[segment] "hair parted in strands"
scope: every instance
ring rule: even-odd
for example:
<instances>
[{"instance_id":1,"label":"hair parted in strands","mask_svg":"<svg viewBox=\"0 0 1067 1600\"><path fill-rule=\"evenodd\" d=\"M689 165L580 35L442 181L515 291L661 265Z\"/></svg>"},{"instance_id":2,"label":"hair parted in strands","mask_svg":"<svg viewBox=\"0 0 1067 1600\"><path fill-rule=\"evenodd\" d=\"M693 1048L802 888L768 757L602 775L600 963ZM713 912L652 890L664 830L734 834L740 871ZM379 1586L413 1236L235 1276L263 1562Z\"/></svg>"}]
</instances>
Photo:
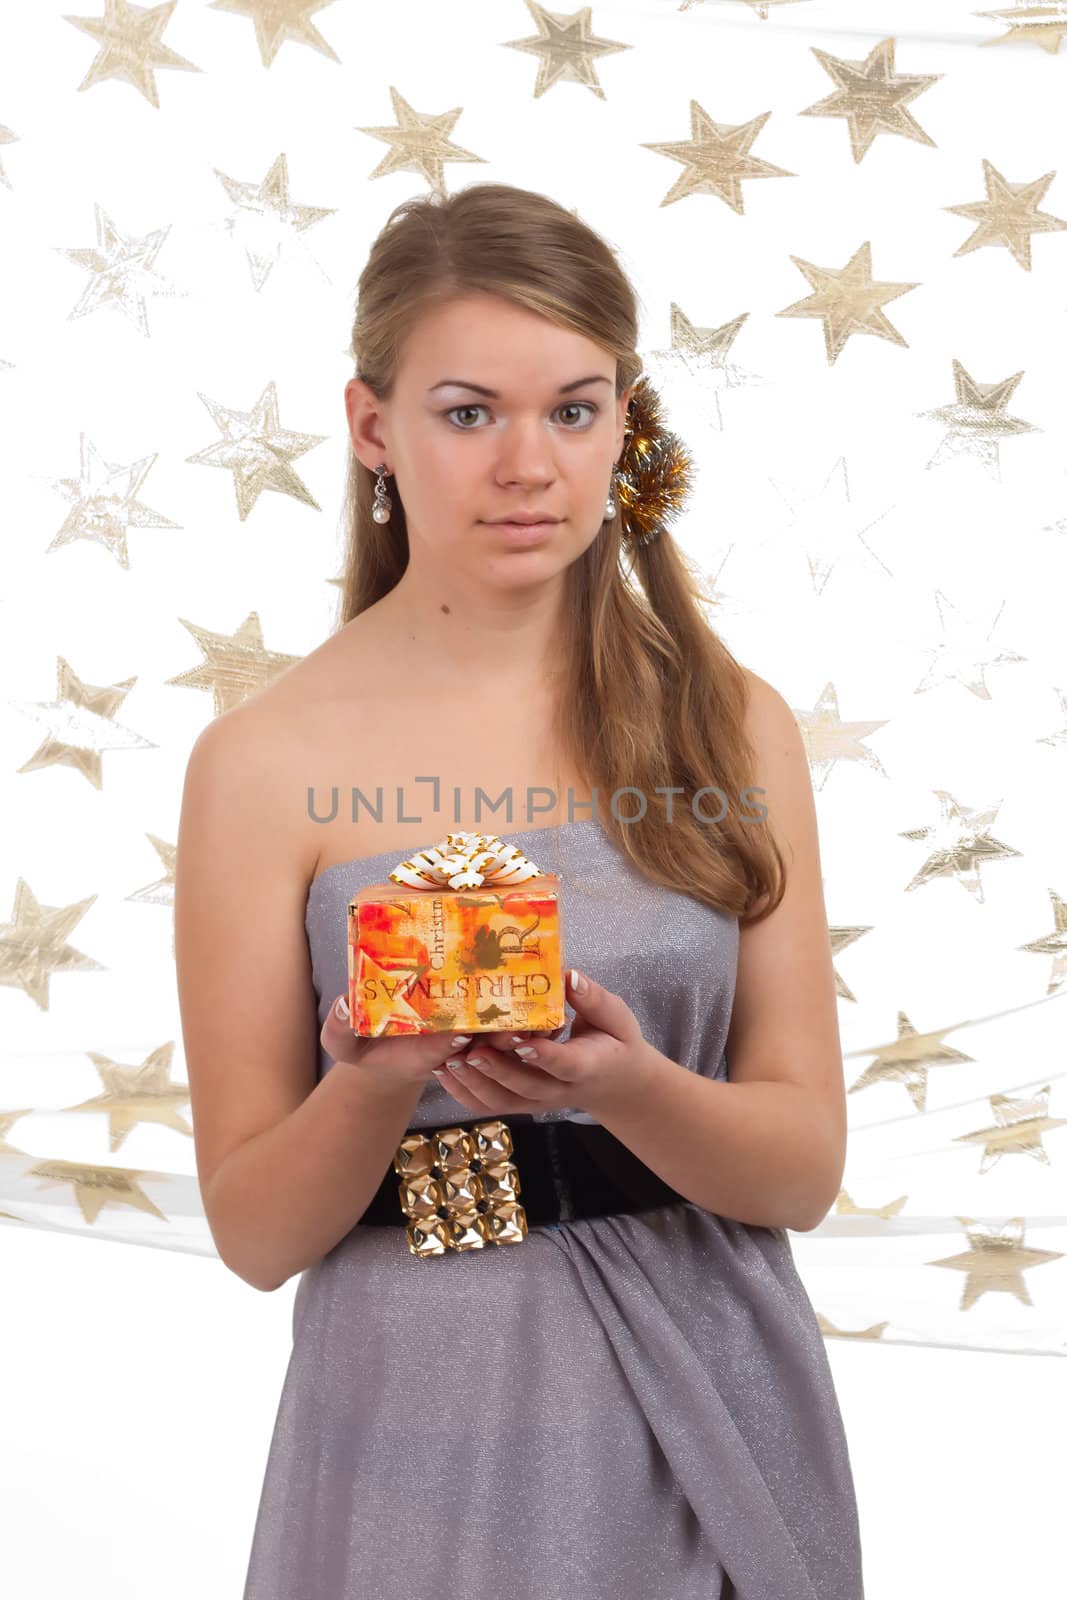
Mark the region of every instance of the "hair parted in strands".
<instances>
[{"instance_id":1,"label":"hair parted in strands","mask_svg":"<svg viewBox=\"0 0 1067 1600\"><path fill-rule=\"evenodd\" d=\"M616 398L632 384L627 441L614 497L618 511L566 571L559 643L563 668L556 726L561 751L597 797L598 821L640 872L747 923L761 922L780 903L786 872L780 848L761 813L762 793L743 794L759 781L744 719L749 689L741 666L713 629L700 606L716 602L666 529L688 459L682 450L658 476L634 447L642 442L633 417L659 418L637 351L639 299L613 250L600 235L547 195L499 183L480 183L450 195L409 198L394 208L374 243L359 279L351 348L361 378L383 401L392 398L403 344L423 313L461 295L496 295L587 337L616 358ZM409 557L405 512L395 479L387 486L393 509L384 525L372 517L375 477L350 448L344 510L347 544L340 627L386 595L402 577ZM611 813L611 794L628 788L615 802L620 814L636 816L643 796L648 805L641 820L619 822ZM650 521L664 526L646 543L635 535ZM708 822L694 816L691 802L697 790L706 790L698 804ZM668 822L666 788L680 789Z\"/></svg>"}]
</instances>

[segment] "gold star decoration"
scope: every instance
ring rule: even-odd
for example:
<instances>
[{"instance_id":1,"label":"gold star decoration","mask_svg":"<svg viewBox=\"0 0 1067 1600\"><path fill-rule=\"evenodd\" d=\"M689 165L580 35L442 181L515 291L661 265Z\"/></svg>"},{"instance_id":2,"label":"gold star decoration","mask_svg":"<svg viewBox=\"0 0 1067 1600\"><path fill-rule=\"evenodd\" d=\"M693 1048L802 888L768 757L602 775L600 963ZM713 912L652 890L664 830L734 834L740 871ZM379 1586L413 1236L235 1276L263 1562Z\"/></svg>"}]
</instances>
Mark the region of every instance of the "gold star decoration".
<instances>
[{"instance_id":1,"label":"gold star decoration","mask_svg":"<svg viewBox=\"0 0 1067 1600\"><path fill-rule=\"evenodd\" d=\"M993 698L984 677L987 667L1002 664L1023 664L1028 658L1009 650L989 653L989 641L1006 603L1003 599L990 623L963 616L941 591L935 591L935 597L941 624L943 639L932 651L934 658L926 675L913 692L918 694L944 683L957 682L981 699L988 700Z\"/></svg>"},{"instance_id":2,"label":"gold star decoration","mask_svg":"<svg viewBox=\"0 0 1067 1600\"><path fill-rule=\"evenodd\" d=\"M61 528L47 548L46 554L80 539L99 543L111 552L124 570L130 569L126 537L129 528L176 528L180 526L137 500L136 495L157 457L156 452L131 464L112 464L105 461L83 432L80 436L80 478L47 480L71 501L72 507Z\"/></svg>"},{"instance_id":3,"label":"gold star decoration","mask_svg":"<svg viewBox=\"0 0 1067 1600\"><path fill-rule=\"evenodd\" d=\"M940 812L938 824L900 832L897 836L913 841L935 840L936 848L905 888L905 893L939 878L955 878L983 904L984 896L979 870L981 863L1020 857L1023 853L990 836L987 830L995 820L1000 803L983 811L960 805L948 791L935 790Z\"/></svg>"},{"instance_id":4,"label":"gold star decoration","mask_svg":"<svg viewBox=\"0 0 1067 1600\"><path fill-rule=\"evenodd\" d=\"M807 279L815 292L775 314L781 316L821 318L824 323L824 337L828 362L834 365L849 336L860 333L873 334L907 348L907 342L881 311L882 305L917 287L915 283L876 282L871 279L871 247L869 241L862 244L846 265L839 269L819 267L794 256L789 257Z\"/></svg>"},{"instance_id":5,"label":"gold star decoration","mask_svg":"<svg viewBox=\"0 0 1067 1600\"><path fill-rule=\"evenodd\" d=\"M239 518L245 520L262 492L269 490L291 497L317 510L321 509L289 463L323 441L326 437L293 432L280 427L276 386L272 380L264 388L252 411L245 412L225 407L201 393L200 397L223 434L221 440L186 458L188 463L219 467L232 471Z\"/></svg>"},{"instance_id":6,"label":"gold star decoration","mask_svg":"<svg viewBox=\"0 0 1067 1600\"><path fill-rule=\"evenodd\" d=\"M976 12L976 16L987 17L1008 22L1010 32L980 41L981 46L1033 41L1048 53L1057 54L1061 40L1067 35L1067 0L1051 0L1051 3L1021 4L996 10Z\"/></svg>"},{"instance_id":7,"label":"gold star decoration","mask_svg":"<svg viewBox=\"0 0 1067 1600\"><path fill-rule=\"evenodd\" d=\"M1023 1277L1023 1272L1062 1258L1062 1252L1024 1248L1025 1218L1016 1216L1000 1226L968 1217L958 1218L966 1232L968 1249L960 1254L932 1261L925 1264L965 1273L966 1279L959 1306L961 1311L970 1309L984 1294L993 1292L1010 1293L1027 1308L1033 1304Z\"/></svg>"},{"instance_id":8,"label":"gold star decoration","mask_svg":"<svg viewBox=\"0 0 1067 1600\"><path fill-rule=\"evenodd\" d=\"M962 454L977 456L983 465L992 466L1000 479L999 440L1040 429L1025 421L1007 414L1006 407L1023 375L1024 369L1005 379L988 384L978 383L955 357L952 370L957 400L953 403L924 412L918 416L948 423L950 428L927 465L928 469L936 467L944 458L954 458Z\"/></svg>"},{"instance_id":9,"label":"gold star decoration","mask_svg":"<svg viewBox=\"0 0 1067 1600\"><path fill-rule=\"evenodd\" d=\"M670 347L667 351L658 350L651 353L664 362L679 365L695 378L694 399L703 407L708 409L708 422L717 431L722 432L725 425L720 397L723 390L763 381L730 359L732 347L749 314L745 312L719 327L695 324L674 301L669 309L670 325Z\"/></svg>"},{"instance_id":10,"label":"gold star decoration","mask_svg":"<svg viewBox=\"0 0 1067 1600\"><path fill-rule=\"evenodd\" d=\"M142 1189L139 1180L146 1176L157 1178L158 1174L130 1168L111 1167L95 1164L47 1159L35 1162L23 1172L23 1179L37 1178L39 1190L69 1185L86 1222L93 1224L107 1205L124 1205L147 1213L165 1222L167 1218Z\"/></svg>"},{"instance_id":11,"label":"gold star decoration","mask_svg":"<svg viewBox=\"0 0 1067 1600\"><path fill-rule=\"evenodd\" d=\"M7 1153L17 1153L17 1147L10 1143L7 1138L7 1134L15 1122L22 1117L34 1114L36 1108L32 1107L18 1109L11 1109L0 1112L0 1152Z\"/></svg>"},{"instance_id":12,"label":"gold star decoration","mask_svg":"<svg viewBox=\"0 0 1067 1600\"><path fill-rule=\"evenodd\" d=\"M140 1066L125 1066L95 1052L87 1052L105 1086L103 1093L74 1105L62 1108L67 1112L103 1111L107 1113L109 1128L109 1153L113 1155L120 1149L131 1131L140 1124L154 1124L171 1129L186 1136L192 1136L192 1128L178 1112L178 1105L191 1099L188 1086L170 1081L170 1067L174 1045L172 1040L152 1052Z\"/></svg>"},{"instance_id":13,"label":"gold star decoration","mask_svg":"<svg viewBox=\"0 0 1067 1600\"><path fill-rule=\"evenodd\" d=\"M165 681L167 685L203 688L213 692L216 716L241 703L257 690L302 658L264 650L261 625L257 613L252 611L233 635L221 635L199 627L183 618L178 619L192 634L205 657L201 664Z\"/></svg>"},{"instance_id":14,"label":"gold star decoration","mask_svg":"<svg viewBox=\"0 0 1067 1600\"><path fill-rule=\"evenodd\" d=\"M67 765L75 769L99 791L102 787L102 755L104 751L158 748L155 744L114 721L115 715L136 681L136 677L108 686L88 685L78 678L64 658L57 657L57 699L51 702L11 702L16 708L48 728L48 735L30 758L16 771L24 773L56 765Z\"/></svg>"},{"instance_id":15,"label":"gold star decoration","mask_svg":"<svg viewBox=\"0 0 1067 1600\"><path fill-rule=\"evenodd\" d=\"M849 1087L847 1093L853 1094L879 1083L900 1083L906 1090L916 1110L923 1113L926 1108L928 1074L931 1068L973 1062L974 1058L943 1043L944 1036L963 1024L959 1023L921 1033L916 1030L905 1012L897 1011L897 1039L858 1053L873 1053L875 1058Z\"/></svg>"},{"instance_id":16,"label":"gold star decoration","mask_svg":"<svg viewBox=\"0 0 1067 1600\"><path fill-rule=\"evenodd\" d=\"M68 321L102 307L120 312L135 324L144 337L150 337L146 313L145 292L172 298L185 295L185 291L160 278L154 271L154 262L169 232L169 225L142 237L122 235L98 202L95 207L97 248L56 248L58 253L89 270L92 275L77 304L69 314Z\"/></svg>"},{"instance_id":17,"label":"gold star decoration","mask_svg":"<svg viewBox=\"0 0 1067 1600\"><path fill-rule=\"evenodd\" d=\"M310 19L312 14L332 4L334 0L213 0L208 8L235 14L252 19L263 66L270 66L285 41L308 44L337 63L340 59Z\"/></svg>"},{"instance_id":18,"label":"gold star decoration","mask_svg":"<svg viewBox=\"0 0 1067 1600\"><path fill-rule=\"evenodd\" d=\"M286 157L282 152L275 160L265 178L258 184L243 182L229 177L218 169L214 170L235 208L224 224L225 228L239 236L244 246L254 288L259 292L277 261L284 241L291 235L299 235L315 223L335 213L335 209L298 205L290 201Z\"/></svg>"},{"instance_id":19,"label":"gold star decoration","mask_svg":"<svg viewBox=\"0 0 1067 1600\"><path fill-rule=\"evenodd\" d=\"M165 67L195 72L202 70L163 44L161 38L178 0L147 8L132 4L127 0L105 0L104 18L64 17L67 21L97 41L101 46L78 90L82 91L112 77L127 82L139 91L154 108L160 109L154 69Z\"/></svg>"},{"instance_id":20,"label":"gold star decoration","mask_svg":"<svg viewBox=\"0 0 1067 1600\"><path fill-rule=\"evenodd\" d=\"M703 371L708 366L718 368L726 374L736 370L729 365L728 358L738 334L750 314L746 311L722 326L714 327L695 324L673 301L670 306L671 349L686 357L692 357L696 366Z\"/></svg>"},{"instance_id":21,"label":"gold star decoration","mask_svg":"<svg viewBox=\"0 0 1067 1600\"><path fill-rule=\"evenodd\" d=\"M0 147L18 141L18 136L9 128L4 125L0 124ZM12 186L1 161L0 164L0 182L11 190Z\"/></svg>"},{"instance_id":22,"label":"gold star decoration","mask_svg":"<svg viewBox=\"0 0 1067 1600\"><path fill-rule=\"evenodd\" d=\"M80 971L105 971L109 969L67 944L67 937L95 901L96 895L64 907L40 904L23 878L17 880L12 923L0 924L0 986L20 988L43 1010L48 1010L50 1003L50 979L53 974Z\"/></svg>"},{"instance_id":23,"label":"gold star decoration","mask_svg":"<svg viewBox=\"0 0 1067 1600\"><path fill-rule=\"evenodd\" d=\"M1051 900L1053 919L1053 930L1030 943L1015 947L1024 952L1053 956L1053 964L1046 993L1052 994L1058 991L1067 980L1067 904L1051 887L1048 891Z\"/></svg>"},{"instance_id":24,"label":"gold star decoration","mask_svg":"<svg viewBox=\"0 0 1067 1600\"><path fill-rule=\"evenodd\" d=\"M164 867L165 876L144 887L126 896L126 900L132 902L173 907L174 901L174 887L177 847L147 832L146 837L156 851Z\"/></svg>"},{"instance_id":25,"label":"gold star decoration","mask_svg":"<svg viewBox=\"0 0 1067 1600\"><path fill-rule=\"evenodd\" d=\"M1050 1158L1042 1143L1042 1134L1067 1126L1067 1118L1049 1117L1050 1084L1046 1084L1031 1097L1023 1098L999 1094L988 1097L997 1125L974 1130L954 1137L953 1143L982 1145L982 1157L978 1171L980 1176L999 1162L1002 1156L1016 1154L1028 1156L1046 1166L1050 1165Z\"/></svg>"},{"instance_id":26,"label":"gold star decoration","mask_svg":"<svg viewBox=\"0 0 1067 1600\"><path fill-rule=\"evenodd\" d=\"M413 171L421 175L433 191L441 196L445 194L443 168L445 161L483 163L484 159L452 143L448 137L462 112L462 107L438 114L416 112L394 87L389 88L397 127L358 127L357 131L386 142L392 147L369 177L376 178L400 171Z\"/></svg>"},{"instance_id":27,"label":"gold star decoration","mask_svg":"<svg viewBox=\"0 0 1067 1600\"><path fill-rule=\"evenodd\" d=\"M692 194L704 193L720 198L738 214L744 214L744 203L741 182L745 179L796 175L749 154L751 147L771 114L766 112L742 125L717 124L696 100L689 101L691 132L690 140L659 143L643 143L642 147L682 163L685 170L678 176L669 192L660 202L661 207Z\"/></svg>"},{"instance_id":28,"label":"gold star decoration","mask_svg":"<svg viewBox=\"0 0 1067 1600\"><path fill-rule=\"evenodd\" d=\"M568 81L587 87L600 99L606 98L596 73L595 58L633 48L627 44L598 37L591 33L591 7L586 7L574 14L559 14L548 11L533 0L525 0L538 30L537 36L503 42L505 47L527 52L538 57L538 69L533 98L538 98L557 82Z\"/></svg>"},{"instance_id":29,"label":"gold star decoration","mask_svg":"<svg viewBox=\"0 0 1067 1600\"><path fill-rule=\"evenodd\" d=\"M168 843L150 833L145 834L157 852L164 866L165 876L125 897L129 902L166 906L173 911L176 858L177 853L176 846ZM171 956L176 954L174 925L171 919Z\"/></svg>"},{"instance_id":30,"label":"gold star decoration","mask_svg":"<svg viewBox=\"0 0 1067 1600\"><path fill-rule=\"evenodd\" d=\"M889 1324L888 1320L875 1323L863 1329L852 1331L844 1330L823 1314L816 1312L816 1318L820 1331L824 1338L829 1337L851 1340L874 1342L880 1341Z\"/></svg>"},{"instance_id":31,"label":"gold star decoration","mask_svg":"<svg viewBox=\"0 0 1067 1600\"><path fill-rule=\"evenodd\" d=\"M899 1196L879 1207L863 1207L853 1201L848 1191L843 1189L840 1192L834 1207L835 1215L845 1215L867 1217L873 1217L883 1221L889 1221L901 1213L908 1196Z\"/></svg>"},{"instance_id":32,"label":"gold star decoration","mask_svg":"<svg viewBox=\"0 0 1067 1600\"><path fill-rule=\"evenodd\" d=\"M988 245L1006 246L1023 269L1031 271L1031 234L1067 230L1067 221L1037 209L1056 173L1052 171L1030 182L1010 183L988 160L982 159L987 200L941 208L980 224L954 254L958 256Z\"/></svg>"},{"instance_id":33,"label":"gold star decoration","mask_svg":"<svg viewBox=\"0 0 1067 1600\"><path fill-rule=\"evenodd\" d=\"M821 788L829 772L838 760L860 761L885 776L885 771L876 754L863 746L862 739L887 724L884 720L842 722L839 712L837 693L833 683L828 682L812 710L792 708L800 729L810 765L815 768L816 786Z\"/></svg>"},{"instance_id":34,"label":"gold star decoration","mask_svg":"<svg viewBox=\"0 0 1067 1600\"><path fill-rule=\"evenodd\" d=\"M879 133L896 134L930 146L936 144L906 109L908 104L944 75L894 74L894 38L878 42L863 61L841 60L813 46L812 52L837 86L831 95L798 113L805 116L847 119L854 162L859 163Z\"/></svg>"},{"instance_id":35,"label":"gold star decoration","mask_svg":"<svg viewBox=\"0 0 1067 1600\"><path fill-rule=\"evenodd\" d=\"M836 958L837 954L871 931L871 927L867 925L830 925L829 932L832 959ZM850 988L834 966L834 974L836 994L839 998L855 1002L855 997Z\"/></svg>"}]
</instances>

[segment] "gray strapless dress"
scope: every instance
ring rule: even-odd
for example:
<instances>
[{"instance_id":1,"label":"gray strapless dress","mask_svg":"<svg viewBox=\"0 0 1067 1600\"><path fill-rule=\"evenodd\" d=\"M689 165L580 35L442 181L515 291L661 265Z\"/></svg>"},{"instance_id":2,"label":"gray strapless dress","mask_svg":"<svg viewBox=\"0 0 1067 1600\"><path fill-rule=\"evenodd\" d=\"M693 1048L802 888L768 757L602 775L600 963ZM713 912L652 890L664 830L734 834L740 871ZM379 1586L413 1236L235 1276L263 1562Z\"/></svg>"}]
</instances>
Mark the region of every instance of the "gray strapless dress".
<instances>
[{"instance_id":1,"label":"gray strapless dress","mask_svg":"<svg viewBox=\"0 0 1067 1600\"><path fill-rule=\"evenodd\" d=\"M300 1277L293 1308L293 1342L263 1482L243 1600L399 1600L445 1594L542 1600L863 1600L858 1520L849 1453L823 1340L784 1230L740 1223L687 1202L637 1214L576 1219L531 1230L522 1243L425 1260L411 1255L403 1228L356 1227ZM737 920L643 878L594 819L501 834L563 880L563 958L626 999L654 1046L688 1070L723 1079L738 946ZM399 857L396 850L327 868L311 885L305 918L321 1019L347 984L346 906L359 886L383 879ZM412 1118L412 1126L467 1125L478 1118L431 1078ZM538 1113L535 1120L596 1120L575 1109ZM320 1075L334 1064L320 1051Z\"/></svg>"}]
</instances>

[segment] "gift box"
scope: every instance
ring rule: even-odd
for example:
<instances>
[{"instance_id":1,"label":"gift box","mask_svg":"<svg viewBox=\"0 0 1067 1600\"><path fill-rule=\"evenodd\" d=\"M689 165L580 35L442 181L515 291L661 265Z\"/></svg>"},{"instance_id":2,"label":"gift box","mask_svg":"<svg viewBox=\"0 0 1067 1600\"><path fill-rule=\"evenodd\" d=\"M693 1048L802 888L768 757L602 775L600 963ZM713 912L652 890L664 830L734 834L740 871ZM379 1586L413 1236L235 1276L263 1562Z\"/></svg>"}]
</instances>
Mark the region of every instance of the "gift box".
<instances>
[{"instance_id":1,"label":"gift box","mask_svg":"<svg viewBox=\"0 0 1067 1600\"><path fill-rule=\"evenodd\" d=\"M361 888L348 904L348 996L353 1032L370 1037L429 1032L551 1031L565 1025L561 905L561 881L496 836L459 832L399 863L386 881Z\"/></svg>"}]
</instances>

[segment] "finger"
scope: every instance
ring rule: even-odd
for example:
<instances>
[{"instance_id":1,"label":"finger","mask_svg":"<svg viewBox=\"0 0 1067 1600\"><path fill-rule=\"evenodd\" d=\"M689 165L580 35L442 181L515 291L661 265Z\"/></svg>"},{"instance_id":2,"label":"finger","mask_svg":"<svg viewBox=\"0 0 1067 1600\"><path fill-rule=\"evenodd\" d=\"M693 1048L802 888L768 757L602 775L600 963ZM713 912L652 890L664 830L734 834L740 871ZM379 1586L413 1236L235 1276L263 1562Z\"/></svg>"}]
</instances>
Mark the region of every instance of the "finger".
<instances>
[{"instance_id":1,"label":"finger","mask_svg":"<svg viewBox=\"0 0 1067 1600\"><path fill-rule=\"evenodd\" d=\"M507 1087L499 1079L491 1077L482 1069L464 1064L459 1071L449 1070L446 1065L438 1074L448 1095L479 1114L501 1116L516 1113L533 1113L541 1109L544 1103L543 1099L532 1099Z\"/></svg>"},{"instance_id":2,"label":"finger","mask_svg":"<svg viewBox=\"0 0 1067 1600\"><path fill-rule=\"evenodd\" d=\"M562 1033L566 1031L568 1024L564 1023L558 1028L548 1031L527 1029L515 1032L508 1030L475 1035L471 1048L484 1041L491 1048L503 1051L512 1051L517 1044L536 1043L542 1039L557 1040Z\"/></svg>"},{"instance_id":3,"label":"finger","mask_svg":"<svg viewBox=\"0 0 1067 1600\"><path fill-rule=\"evenodd\" d=\"M607 989L585 974L578 973L576 969L569 969L566 978L567 1000L577 1013L580 1019L621 1041L628 1042L640 1028L633 1013L622 997ZM579 988L576 980L580 980L583 987Z\"/></svg>"},{"instance_id":4,"label":"finger","mask_svg":"<svg viewBox=\"0 0 1067 1600\"><path fill-rule=\"evenodd\" d=\"M365 1050L368 1041L354 1033L348 1013L347 996L342 994L336 998L329 1011L320 1033L320 1044L331 1060L352 1062Z\"/></svg>"},{"instance_id":5,"label":"finger","mask_svg":"<svg viewBox=\"0 0 1067 1600\"><path fill-rule=\"evenodd\" d=\"M480 1074L507 1091L531 1101L540 1102L546 1098L551 1086L544 1073L538 1066L506 1051L497 1051L481 1045L468 1051L459 1074L461 1081L476 1083L475 1074Z\"/></svg>"},{"instance_id":6,"label":"finger","mask_svg":"<svg viewBox=\"0 0 1067 1600\"><path fill-rule=\"evenodd\" d=\"M509 1070L510 1076L494 1071L493 1075L508 1084L526 1084L535 1095L540 1074L546 1073L559 1081L572 1081L575 1075L575 1066L567 1043L560 1043L545 1035L533 1034L524 1043L511 1046L509 1050L501 1052L486 1050L485 1055ZM482 1051L472 1045L468 1054L481 1055Z\"/></svg>"},{"instance_id":7,"label":"finger","mask_svg":"<svg viewBox=\"0 0 1067 1600\"><path fill-rule=\"evenodd\" d=\"M501 1109L498 1104L491 1105L488 1101L480 1097L474 1082L476 1075L472 1068L461 1074L453 1071L443 1065L434 1069L433 1074L450 1097L477 1114L482 1114ZM499 1094L487 1080L482 1078L483 1094L493 1094L499 1100Z\"/></svg>"},{"instance_id":8,"label":"finger","mask_svg":"<svg viewBox=\"0 0 1067 1600\"><path fill-rule=\"evenodd\" d=\"M361 1061L370 1049L379 1043L379 1036L363 1036L354 1032L348 1010L347 994L336 996L320 1032L320 1044L328 1056L335 1061L354 1063ZM434 1066L458 1048L464 1047L470 1036L428 1031L424 1033L407 1036L415 1055L412 1060L424 1060L427 1068ZM395 1039L400 1035L382 1035L381 1039ZM463 1040L462 1046L454 1044L455 1039Z\"/></svg>"},{"instance_id":9,"label":"finger","mask_svg":"<svg viewBox=\"0 0 1067 1600\"><path fill-rule=\"evenodd\" d=\"M470 1048L474 1051L478 1046L483 1044L492 1049L503 1051L511 1051L516 1044L526 1043L531 1036L531 1030L502 1030L502 1031L482 1033L475 1035Z\"/></svg>"}]
</instances>

